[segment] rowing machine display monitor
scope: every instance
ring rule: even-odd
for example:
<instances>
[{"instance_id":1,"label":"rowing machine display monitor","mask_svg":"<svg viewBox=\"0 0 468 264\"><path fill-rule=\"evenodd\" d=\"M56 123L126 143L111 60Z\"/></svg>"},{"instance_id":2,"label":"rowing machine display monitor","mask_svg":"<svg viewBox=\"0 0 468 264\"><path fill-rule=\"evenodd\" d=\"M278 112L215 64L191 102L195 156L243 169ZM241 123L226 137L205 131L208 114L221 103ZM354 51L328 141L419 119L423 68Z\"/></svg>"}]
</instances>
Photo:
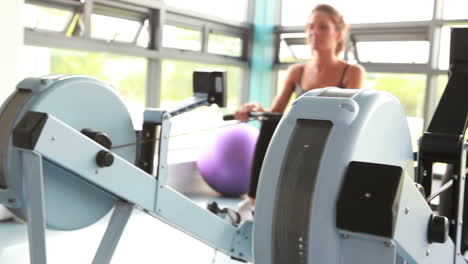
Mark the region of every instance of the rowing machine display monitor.
<instances>
[{"instance_id":1,"label":"rowing machine display monitor","mask_svg":"<svg viewBox=\"0 0 468 264\"><path fill-rule=\"evenodd\" d=\"M227 99L226 92L226 72L224 71L196 70L193 74L193 90L194 94L200 94L198 93L208 94L208 102L211 104L216 104L221 107L225 107Z\"/></svg>"},{"instance_id":2,"label":"rowing machine display monitor","mask_svg":"<svg viewBox=\"0 0 468 264\"><path fill-rule=\"evenodd\" d=\"M176 108L169 111L170 116L175 116L191 110L198 107L207 105L216 104L220 107L226 107L226 72L222 71L202 70L198 70L193 73L193 96L181 102L180 106Z\"/></svg>"}]
</instances>

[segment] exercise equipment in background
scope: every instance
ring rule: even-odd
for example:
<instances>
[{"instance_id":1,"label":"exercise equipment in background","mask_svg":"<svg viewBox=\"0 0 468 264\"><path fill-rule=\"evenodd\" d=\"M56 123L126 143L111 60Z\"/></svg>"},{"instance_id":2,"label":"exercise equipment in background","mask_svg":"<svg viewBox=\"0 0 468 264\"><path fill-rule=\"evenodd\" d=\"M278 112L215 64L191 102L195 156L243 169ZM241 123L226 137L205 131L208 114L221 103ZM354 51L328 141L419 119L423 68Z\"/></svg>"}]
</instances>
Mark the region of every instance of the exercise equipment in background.
<instances>
[{"instance_id":1,"label":"exercise equipment in background","mask_svg":"<svg viewBox=\"0 0 468 264\"><path fill-rule=\"evenodd\" d=\"M451 70L448 83L429 128L440 128L446 123L444 131L432 131L431 140L421 146L418 155L419 165L424 164L415 176L414 162L406 116L400 104L392 95L372 90L329 89L313 90L296 100L280 122L268 149L262 169L257 193L254 232L254 262L258 264L313 263L344 264L466 263L461 239L463 222L466 157L468 146L465 137L467 127L468 107L466 103L468 80L468 29L453 29L451 47ZM448 218L437 214L430 206L418 183L422 183L429 191L432 183L432 177L429 169L433 162L441 159L455 163L458 177L454 176L452 189L458 198L450 200L456 211Z\"/></svg>"},{"instance_id":2,"label":"exercise equipment in background","mask_svg":"<svg viewBox=\"0 0 468 264\"><path fill-rule=\"evenodd\" d=\"M296 100L278 125L266 154L259 183L254 223L247 221L240 224L231 209L205 210L167 186L167 157L170 117L199 105L214 103L223 105L225 78L221 72L195 73L194 79L205 81L194 82L195 96L184 106L172 111L149 109L145 110L143 129L137 132L135 151L127 159L135 159L135 164L111 150L116 137L123 141L132 129L128 114L116 115L115 110L124 107L117 97L109 100L109 105L103 105L96 93L109 94L109 87L91 78L62 76L27 79L19 84L15 94L2 109L0 120L2 127L0 141L6 149L2 161L3 182L0 191L0 202L27 222L31 264L46 264L45 227L73 229L90 224L115 205L113 215L92 263L109 263L133 209L137 208L183 231L234 258L259 264L312 263L346 264L463 263L461 236L463 222L466 156L468 145L464 139L467 126L467 103L452 108L450 116L456 116L459 146L441 144L426 152L427 148L420 148L418 158L426 169L415 176L414 161L405 113L395 96L380 91L327 88L310 91ZM458 158L456 165L459 177L452 178L458 199L452 199L453 208L457 208L453 225L449 227L449 219L434 213L416 183L428 184L427 163L439 154ZM450 78L439 108L450 103L451 97L468 98L468 54L468 29L454 29L452 33ZM89 117L78 112L84 107L73 108L77 114L60 116L70 110L69 102L78 99L69 97L67 86L80 87L80 83L94 92L78 97L80 104L95 110L90 114L113 113L115 117L99 119L99 124L85 122ZM75 219L57 215L60 208L76 206L88 217ZM85 191L95 195L71 198L61 191L66 186L69 192ZM55 98L56 107L45 113L46 104ZM28 101L32 98L50 98L37 101ZM102 131L95 129L93 125L102 127ZM53 178L54 172L61 177ZM123 130L113 129L122 126Z\"/></svg>"}]
</instances>

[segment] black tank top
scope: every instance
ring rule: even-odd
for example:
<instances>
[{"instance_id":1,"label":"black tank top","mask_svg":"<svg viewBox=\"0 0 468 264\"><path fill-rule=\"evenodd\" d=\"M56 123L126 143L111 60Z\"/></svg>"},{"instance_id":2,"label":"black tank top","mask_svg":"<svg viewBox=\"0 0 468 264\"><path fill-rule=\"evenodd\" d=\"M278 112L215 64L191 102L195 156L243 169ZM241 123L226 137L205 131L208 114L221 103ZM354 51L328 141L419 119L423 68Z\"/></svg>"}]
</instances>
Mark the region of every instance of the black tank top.
<instances>
[{"instance_id":1,"label":"black tank top","mask_svg":"<svg viewBox=\"0 0 468 264\"><path fill-rule=\"evenodd\" d=\"M300 96L306 92L301 86L300 83L302 79L303 69L304 69L304 65L302 65L300 72L299 77L296 84L295 90L296 94L296 98ZM336 85L336 87L341 88L345 88L345 86L343 82L346 72L348 69L350 65L348 63L343 69L338 85Z\"/></svg>"}]
</instances>

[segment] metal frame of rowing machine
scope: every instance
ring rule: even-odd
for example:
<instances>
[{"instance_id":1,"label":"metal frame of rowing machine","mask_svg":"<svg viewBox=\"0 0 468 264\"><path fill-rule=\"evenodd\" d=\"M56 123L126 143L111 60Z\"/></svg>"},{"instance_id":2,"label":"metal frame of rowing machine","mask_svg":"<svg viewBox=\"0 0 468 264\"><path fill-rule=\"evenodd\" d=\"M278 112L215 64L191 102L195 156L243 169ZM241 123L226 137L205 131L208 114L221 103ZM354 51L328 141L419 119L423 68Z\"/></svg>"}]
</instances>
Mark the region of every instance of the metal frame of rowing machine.
<instances>
[{"instance_id":1,"label":"metal frame of rowing machine","mask_svg":"<svg viewBox=\"0 0 468 264\"><path fill-rule=\"evenodd\" d=\"M234 226L231 222L216 215L198 206L189 199L166 185L167 175L167 162L166 158L170 121L167 113L156 110L146 110L145 115L145 120L154 122L161 121L162 127L160 143L159 172L158 178L154 177L114 154L114 163L109 167L99 167L94 160L97 153L107 149L50 115L44 113L28 112L14 130L14 145L21 150L24 174L27 191L26 203L28 208L28 231L32 264L46 264L45 243L45 222L43 194L42 160L46 159L72 172L85 181L99 187L121 199L114 211L103 239L94 259L93 263L109 263L128 219L134 206L140 207L144 211L163 221L168 223L226 254L247 261L252 259L251 244L251 236L252 222L248 221L239 227ZM22 125L33 129L21 131ZM65 151L70 149L74 151Z\"/></svg>"},{"instance_id":2,"label":"metal frame of rowing machine","mask_svg":"<svg viewBox=\"0 0 468 264\"><path fill-rule=\"evenodd\" d=\"M418 167L416 180L423 185L427 196L431 195L433 178L432 167L434 163L439 162L446 163L458 169L452 176L453 182L453 189L450 202L452 209L449 215L446 216L450 219L450 235L456 244L455 253L460 254L468 245L464 245L468 235L468 227L463 224L463 218L468 216L468 212L466 209L466 200L465 196L466 182L465 178L466 172L466 148L465 135L467 127L468 117L468 105L466 101L468 97L468 52L466 48L468 44L468 29L464 28L452 28L451 36L450 59L450 73L448 82L441 99L427 130L424 134L420 141L420 149L418 155ZM441 203L446 201L441 199Z\"/></svg>"}]
</instances>

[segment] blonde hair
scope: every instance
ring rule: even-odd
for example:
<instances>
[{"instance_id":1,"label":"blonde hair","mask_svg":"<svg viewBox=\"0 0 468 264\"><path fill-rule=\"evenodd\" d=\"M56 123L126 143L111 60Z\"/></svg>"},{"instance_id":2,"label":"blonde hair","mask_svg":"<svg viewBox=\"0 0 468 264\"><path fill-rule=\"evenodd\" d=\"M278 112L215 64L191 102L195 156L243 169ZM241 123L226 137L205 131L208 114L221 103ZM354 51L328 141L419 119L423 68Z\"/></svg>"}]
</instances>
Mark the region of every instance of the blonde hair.
<instances>
[{"instance_id":1,"label":"blonde hair","mask_svg":"<svg viewBox=\"0 0 468 264\"><path fill-rule=\"evenodd\" d=\"M342 37L338 42L335 50L335 54L338 54L344 50L345 44L345 35L348 29L348 25L345 22L342 15L333 7L329 5L325 4L317 4L311 12L311 14L315 12L323 12L329 15L334 25L335 25L336 31L342 33Z\"/></svg>"}]
</instances>

